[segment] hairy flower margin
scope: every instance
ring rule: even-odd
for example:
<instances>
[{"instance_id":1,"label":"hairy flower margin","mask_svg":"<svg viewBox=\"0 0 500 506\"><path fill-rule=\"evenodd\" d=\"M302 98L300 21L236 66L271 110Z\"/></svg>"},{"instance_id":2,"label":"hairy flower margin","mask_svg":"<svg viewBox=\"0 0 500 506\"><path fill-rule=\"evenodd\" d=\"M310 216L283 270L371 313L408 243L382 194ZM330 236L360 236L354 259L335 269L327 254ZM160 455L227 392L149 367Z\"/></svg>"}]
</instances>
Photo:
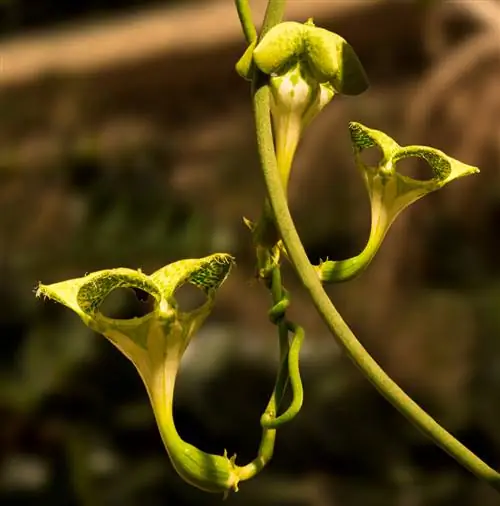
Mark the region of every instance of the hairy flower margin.
<instances>
[{"instance_id":1,"label":"hairy flower margin","mask_svg":"<svg viewBox=\"0 0 500 506\"><path fill-rule=\"evenodd\" d=\"M465 176L480 172L478 168L461 162L434 148L414 145L402 147L386 134L380 131L368 128L360 123L351 122L349 126L356 164L364 180L370 199L372 216L371 221L372 235L380 242L396 218L404 209L424 196L441 188L452 181ZM411 157L421 158L426 161L432 170L434 176L428 180L419 180L400 174L397 170L398 161ZM372 147L378 147L382 155L378 164L372 166L364 163L361 155L364 150Z\"/></svg>"},{"instance_id":2,"label":"hairy flower margin","mask_svg":"<svg viewBox=\"0 0 500 506\"><path fill-rule=\"evenodd\" d=\"M88 327L103 335L133 363L143 381L149 396L160 432L173 466L186 481L206 491L227 493L230 489L237 490L239 478L233 458L229 459L226 454L220 456L205 454L180 438L176 431L172 413L175 381L183 355L193 336L213 309L216 292L226 279L234 263L233 257L227 254L215 254L204 258L183 260L168 265L149 276L138 270L122 268L99 271L82 277L46 286L40 284L36 296L45 296L58 302L73 310ZM132 288L139 289L149 294L155 302L153 310L146 316L123 320L114 319L104 316L99 309L106 297L117 288ZM185 312L181 311L175 298L175 291L186 283L190 283L202 290L206 296L205 303L193 311Z\"/></svg>"},{"instance_id":3,"label":"hairy flower margin","mask_svg":"<svg viewBox=\"0 0 500 506\"><path fill-rule=\"evenodd\" d=\"M426 195L439 189L458 178L478 173L479 168L460 162L437 149L417 145L401 147L396 141L383 132L369 128L357 122L351 122L349 128L356 165L363 179L369 195L371 211L371 228L367 245L362 253L352 259L341 261L325 261L315 268L322 282L336 282L350 279L366 269L380 247L390 227L400 213L410 205ZM424 159L432 169L433 177L427 180L418 180L397 172L398 161L412 157ZM377 164L371 165L364 163L362 155L363 151L374 147L379 149L381 157Z\"/></svg>"}]
</instances>

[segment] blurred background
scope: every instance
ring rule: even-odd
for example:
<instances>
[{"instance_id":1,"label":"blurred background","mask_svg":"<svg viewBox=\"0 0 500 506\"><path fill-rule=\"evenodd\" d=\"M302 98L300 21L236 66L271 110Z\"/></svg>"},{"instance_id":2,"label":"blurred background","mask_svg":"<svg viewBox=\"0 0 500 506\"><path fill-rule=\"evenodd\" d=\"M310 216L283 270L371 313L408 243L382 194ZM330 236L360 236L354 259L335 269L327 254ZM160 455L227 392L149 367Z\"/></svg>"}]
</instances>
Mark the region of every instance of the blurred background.
<instances>
[{"instance_id":1,"label":"blurred background","mask_svg":"<svg viewBox=\"0 0 500 506\"><path fill-rule=\"evenodd\" d=\"M175 398L175 415L181 436L207 451L237 453L240 464L254 458L259 440L259 418L272 388L277 356L275 331L266 318L269 296L255 281L253 250L241 217L256 219L265 193L257 162L248 85L237 76L233 66L245 48L233 4L230 0L166 1L109 0L82 2L2 0L0 8L0 505L13 506L216 505L222 500L185 485L173 471L159 437L144 388L132 365L103 338L93 333L69 310L33 296L38 282L51 283L100 269L125 266L150 272L174 260L225 251L237 256L237 267L219 293L215 310L191 345L183 363ZM303 21L312 15L318 25L337 31L354 46L371 80L371 89L360 97L337 97L309 128L298 153L290 189L292 211L312 261L350 257L362 249L369 233L369 201L352 159L347 126L351 119L386 132L402 144L428 144L481 169L480 175L460 180L414 205L396 221L370 269L357 280L329 289L331 297L366 347L398 383L443 424L495 468L500 466L500 219L500 1L289 0L287 18ZM290 268L285 281L293 296L292 317L308 329L302 357L306 401L299 417L279 432L275 456L268 469L230 498L231 504L274 506L420 506L498 504L498 496L426 440L377 393L339 351ZM142 309L126 290L105 303L109 315L127 317ZM398 168L405 174L428 177L430 168L405 160ZM260 20L266 2L254 0L255 18ZM197 294L185 294L183 304L194 304Z\"/></svg>"}]
</instances>

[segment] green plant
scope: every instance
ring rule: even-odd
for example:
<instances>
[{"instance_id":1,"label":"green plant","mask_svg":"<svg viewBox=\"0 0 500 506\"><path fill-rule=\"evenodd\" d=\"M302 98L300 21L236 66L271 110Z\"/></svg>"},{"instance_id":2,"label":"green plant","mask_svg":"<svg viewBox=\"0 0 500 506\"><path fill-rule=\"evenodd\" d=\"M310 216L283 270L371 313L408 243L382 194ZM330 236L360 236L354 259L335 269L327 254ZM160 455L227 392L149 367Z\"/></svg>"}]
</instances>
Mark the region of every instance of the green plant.
<instances>
[{"instance_id":1,"label":"green plant","mask_svg":"<svg viewBox=\"0 0 500 506\"><path fill-rule=\"evenodd\" d=\"M260 217L255 223L245 219L255 246L258 277L271 294L272 302L269 317L278 329L280 360L275 386L261 420L262 437L256 458L247 465L237 465L235 456L208 454L181 439L176 429L172 413L175 380L182 357L192 337L213 307L216 292L229 274L234 260L229 254L218 253L205 258L184 260L171 264L148 276L141 272L123 268L96 272L85 277L38 288L38 294L52 298L74 310L86 325L105 336L133 362L146 387L167 452L177 473L188 482L205 491L227 493L262 470L272 457L278 428L301 410L303 394L299 366L300 348L304 338L304 329L286 319L290 298L283 284L281 268L283 257L289 259L320 314L341 346L368 379L403 415L466 468L500 491L500 475L466 448L428 415L393 382L361 345L342 318L323 289L323 284L344 281L359 275L370 263L394 220L410 204L458 178L478 172L477 168L462 163L433 148L418 146L401 146L384 133L353 122L349 125L355 160L367 188L371 205L371 232L364 250L355 257L340 261L327 260L315 266L310 263L296 230L287 204L286 189L296 149L307 126L337 94L360 95L369 85L362 66L351 46L338 35L315 26L311 19L305 23L281 22L286 0L269 0L261 33L257 35L247 0L234 0L249 47L236 66L238 73L251 82L258 148L268 195ZM100 314L99 307L109 292L122 286L146 291L155 301L155 308L146 316L129 320L115 320ZM175 298L176 290L185 283L193 284L207 294L206 303L196 310L185 312L179 308ZM396 172L397 161L409 157L423 158L433 170L433 177L426 181L416 180ZM375 166L366 165L360 155L363 150L377 146L383 156ZM292 402L284 410L281 400L289 385L292 390Z\"/></svg>"}]
</instances>

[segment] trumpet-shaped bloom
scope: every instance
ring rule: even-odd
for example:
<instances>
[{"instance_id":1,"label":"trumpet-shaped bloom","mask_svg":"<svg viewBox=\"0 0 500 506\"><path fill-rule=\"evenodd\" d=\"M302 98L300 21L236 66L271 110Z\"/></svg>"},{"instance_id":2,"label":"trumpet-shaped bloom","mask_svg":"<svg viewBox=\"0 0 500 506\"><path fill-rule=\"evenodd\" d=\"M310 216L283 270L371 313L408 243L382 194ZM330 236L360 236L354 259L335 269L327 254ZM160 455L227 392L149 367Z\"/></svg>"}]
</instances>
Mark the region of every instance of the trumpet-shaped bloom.
<instances>
[{"instance_id":1,"label":"trumpet-shaped bloom","mask_svg":"<svg viewBox=\"0 0 500 506\"><path fill-rule=\"evenodd\" d=\"M392 223L404 209L427 194L437 190L456 179L479 172L478 168L461 162L436 149L423 146L409 146L403 147L383 132L369 128L353 121L349 127L356 165L362 176L369 195L371 207L371 230L367 245L360 255L347 260L322 262L317 268L320 278L326 282L344 281L353 277L365 269L375 255ZM410 157L422 158L428 163L433 172L433 177L428 180L419 180L400 174L397 170L398 161ZM361 155L364 150L376 146L382 154L380 161L374 165L365 164Z\"/></svg>"},{"instance_id":2,"label":"trumpet-shaped bloom","mask_svg":"<svg viewBox=\"0 0 500 506\"><path fill-rule=\"evenodd\" d=\"M216 254L205 258L184 260L173 263L148 276L140 271L123 268L99 271L83 277L46 286L40 285L36 294L48 297L63 304L73 310L90 328L103 335L133 363L145 384L163 440L172 463L179 474L188 482L206 491L223 492L237 488L239 478L234 461L225 455L209 455L182 440L176 431L172 411L175 380L182 357L192 337L213 308L215 294L228 275L233 264L233 258L226 254ZM99 309L108 294L120 287L131 287L145 291L155 300L154 309L146 316L125 320L112 319L102 314ZM189 312L181 312L175 298L175 291L185 283L190 283L201 289L206 295L206 301L201 307Z\"/></svg>"}]
</instances>

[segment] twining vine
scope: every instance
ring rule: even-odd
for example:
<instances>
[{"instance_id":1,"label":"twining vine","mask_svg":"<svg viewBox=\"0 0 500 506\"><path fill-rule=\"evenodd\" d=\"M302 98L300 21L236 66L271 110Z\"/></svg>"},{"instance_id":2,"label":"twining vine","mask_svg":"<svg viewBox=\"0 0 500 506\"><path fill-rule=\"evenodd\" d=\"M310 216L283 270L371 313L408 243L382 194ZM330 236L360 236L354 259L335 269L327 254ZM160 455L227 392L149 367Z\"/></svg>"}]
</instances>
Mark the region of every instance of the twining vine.
<instances>
[{"instance_id":1,"label":"twining vine","mask_svg":"<svg viewBox=\"0 0 500 506\"><path fill-rule=\"evenodd\" d=\"M205 258L181 260L148 275L139 270L121 268L99 271L80 278L38 287L37 293L62 303L77 313L85 324L105 337L133 363L145 385L165 448L176 471L187 482L204 491L226 494L238 490L239 483L257 475L273 457L278 428L292 420L302 408L303 395L299 358L305 330L286 316L291 296L284 286L281 267L284 259L291 263L319 313L341 347L363 374L406 418L467 469L500 491L500 475L463 445L426 413L392 380L363 347L336 309L322 286L327 283L344 282L359 275L369 266L394 220L409 205L454 180L478 172L477 168L465 164L436 149L423 146L401 146L383 132L353 122L348 125L356 164L367 189L371 210L371 229L365 248L353 258L338 261L328 260L317 265L311 264L295 227L288 205L286 192L296 150L310 123L337 94L358 95L368 88L368 79L354 49L339 35L316 26L311 18L304 23L283 20L286 0L269 0L260 34L256 30L248 0L234 0L248 48L236 64L236 71L250 84L259 157L268 195L256 222L245 219L256 255L257 277L270 294L269 320L276 326L280 358L275 384L265 411L260 417L262 435L256 458L241 466L223 450L219 455L209 454L183 440L178 433L173 416L174 387L181 360L192 338L214 306L216 293L230 273L235 259L228 253L216 253ZM99 307L110 292L121 287L137 288L149 293L155 302L154 309L144 317L116 321L103 315ZM175 298L175 291L185 283L193 284L205 292L207 301L194 311L182 312ZM397 162L408 157L423 158L433 170L433 177L426 181L415 180L397 172ZM366 165L360 156L363 150L376 146L383 155L376 165ZM284 393L289 387L293 393L289 406L283 406Z\"/></svg>"}]
</instances>

